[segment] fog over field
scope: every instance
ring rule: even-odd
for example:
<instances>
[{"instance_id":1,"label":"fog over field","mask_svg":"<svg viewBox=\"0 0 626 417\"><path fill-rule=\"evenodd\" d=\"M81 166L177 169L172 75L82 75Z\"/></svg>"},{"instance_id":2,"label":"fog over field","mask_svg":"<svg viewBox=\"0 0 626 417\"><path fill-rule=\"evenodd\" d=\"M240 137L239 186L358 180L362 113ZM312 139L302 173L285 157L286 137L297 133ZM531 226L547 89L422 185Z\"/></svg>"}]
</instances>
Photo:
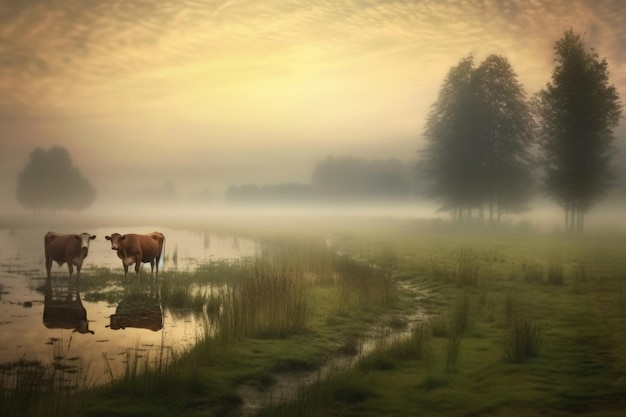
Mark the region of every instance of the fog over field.
<instances>
[{"instance_id":1,"label":"fog over field","mask_svg":"<svg viewBox=\"0 0 626 417\"><path fill-rule=\"evenodd\" d=\"M10 1L0 3L0 213L29 215L16 199L17 180L35 149L63 148L96 193L94 203L80 212L87 216L140 216L146 212L172 216L292 213L427 217L448 216L422 194L423 184L410 173L424 145L424 124L448 70L470 53L478 63L491 54L506 56L529 98L546 85L554 68L554 43L569 29L582 34L587 45L607 59L610 78L622 98L626 96L626 14L621 0L498 1L399 1L334 2L195 0L86 2L78 0L53 1ZM315 169L330 158L349 158L390 166L390 180L371 193L347 195L321 187ZM623 120L615 131L619 152L613 160L620 173L608 199L590 211L586 225L608 227L626 222L619 205L626 197L626 127ZM503 221L555 224L562 222L562 213L553 203L537 196L527 213L504 217ZM316 198L322 188L326 198Z\"/></svg>"}]
</instances>

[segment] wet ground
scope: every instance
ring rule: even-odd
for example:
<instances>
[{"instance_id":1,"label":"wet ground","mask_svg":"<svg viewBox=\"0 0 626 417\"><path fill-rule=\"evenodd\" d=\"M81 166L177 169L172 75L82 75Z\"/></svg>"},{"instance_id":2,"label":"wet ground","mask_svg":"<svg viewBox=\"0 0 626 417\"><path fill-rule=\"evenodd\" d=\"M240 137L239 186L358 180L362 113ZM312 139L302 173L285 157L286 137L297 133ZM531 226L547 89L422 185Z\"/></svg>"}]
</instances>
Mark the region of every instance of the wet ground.
<instances>
[{"instance_id":1,"label":"wet ground","mask_svg":"<svg viewBox=\"0 0 626 417\"><path fill-rule=\"evenodd\" d=\"M123 272L121 262L103 236L113 233L145 233L158 230L166 235L166 243L160 271L190 271L207 262L255 255L256 244L252 241L214 234L150 227L101 228L86 231L98 237L90 244L89 254L84 263L80 279L69 279L67 266L52 265L52 279L46 280L43 239L47 230L33 229L0 230L0 363L8 363L20 360L33 360L57 364L62 361L69 373L82 372L87 384L100 384L123 372L128 357L157 357L161 348L166 352L191 346L202 331L203 320L193 315L179 311L175 314L162 307L159 298L159 280L150 280L150 264L145 264L140 274L141 286L135 285L136 278L132 268L127 282L122 280ZM96 280L102 280L102 274L115 275L108 289L93 285ZM133 288L132 298L101 296L108 291L126 295L131 284ZM83 231L57 230L62 233Z\"/></svg>"}]
</instances>

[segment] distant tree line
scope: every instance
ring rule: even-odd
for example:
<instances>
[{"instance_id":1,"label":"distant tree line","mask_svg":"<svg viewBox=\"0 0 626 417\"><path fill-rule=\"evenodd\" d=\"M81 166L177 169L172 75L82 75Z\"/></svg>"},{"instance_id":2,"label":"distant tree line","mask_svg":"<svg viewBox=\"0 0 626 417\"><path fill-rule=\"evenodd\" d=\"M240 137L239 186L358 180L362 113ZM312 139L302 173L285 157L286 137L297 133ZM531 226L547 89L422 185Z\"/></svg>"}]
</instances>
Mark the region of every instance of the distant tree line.
<instances>
[{"instance_id":1,"label":"distant tree line","mask_svg":"<svg viewBox=\"0 0 626 417\"><path fill-rule=\"evenodd\" d=\"M414 195L415 182L411 163L401 161L397 159L371 160L348 157L329 157L325 160L320 162L315 166L312 177L312 184L314 188L321 197L333 199L368 199L373 198L396 199Z\"/></svg>"},{"instance_id":2,"label":"distant tree line","mask_svg":"<svg viewBox=\"0 0 626 417\"><path fill-rule=\"evenodd\" d=\"M615 152L613 131L622 115L622 105L615 87L609 84L608 64L592 49L588 51L581 37L570 30L555 45L555 68L550 82L529 101L508 60L501 55L491 55L476 67L472 56L465 57L449 71L427 118L424 131L426 145L421 151L422 158L417 165L418 173L428 184L425 194L441 203L440 210L451 211L460 222L476 218L498 222L502 213L524 211L533 192L534 171L543 172L539 181L541 190L564 209L566 230L582 233L585 214L597 199L605 195L615 177L611 162ZM531 152L535 144L539 152Z\"/></svg>"},{"instance_id":3,"label":"distant tree line","mask_svg":"<svg viewBox=\"0 0 626 417\"><path fill-rule=\"evenodd\" d=\"M260 186L249 184L229 187L226 193L226 198L232 202L279 202L283 203L288 202L298 203L309 202L339 202L373 200L393 200L414 198L415 194L414 162L404 162L396 159L378 160L372 160L350 157L329 157L315 165L310 184L294 183L287 183Z\"/></svg>"},{"instance_id":4,"label":"distant tree line","mask_svg":"<svg viewBox=\"0 0 626 417\"><path fill-rule=\"evenodd\" d=\"M79 211L87 208L94 202L96 195L96 190L73 163L68 152L65 148L55 146L47 150L37 148L32 151L25 167L19 174L16 193L18 202L24 207L40 212L47 211L74 210Z\"/></svg>"}]
</instances>

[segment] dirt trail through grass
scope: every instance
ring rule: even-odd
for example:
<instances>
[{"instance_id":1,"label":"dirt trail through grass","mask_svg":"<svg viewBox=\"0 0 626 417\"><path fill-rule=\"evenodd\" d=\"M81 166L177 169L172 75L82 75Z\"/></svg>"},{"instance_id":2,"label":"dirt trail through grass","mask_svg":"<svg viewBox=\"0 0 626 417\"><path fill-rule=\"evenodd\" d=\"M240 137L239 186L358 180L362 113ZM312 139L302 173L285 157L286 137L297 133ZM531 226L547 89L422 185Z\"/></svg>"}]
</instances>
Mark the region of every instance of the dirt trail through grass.
<instances>
[{"instance_id":1,"label":"dirt trail through grass","mask_svg":"<svg viewBox=\"0 0 626 417\"><path fill-rule=\"evenodd\" d=\"M413 283L400 282L398 285L411 294L415 304L415 308L393 313L388 313L378 319L376 323L370 326L365 334L359 341L355 352L348 353L340 351L333 352L328 358L318 369L312 370L277 372L272 373L273 383L268 389L261 390L256 386L249 384L241 384L237 390L243 401L242 408L242 415L251 416L264 406L292 400L300 389L323 380L335 372L347 370L354 366L358 360L371 354L378 345L386 340L408 337L416 326L428 319L428 314L421 306L421 302L428 297L429 290ZM403 323L402 327L394 326L390 323Z\"/></svg>"}]
</instances>

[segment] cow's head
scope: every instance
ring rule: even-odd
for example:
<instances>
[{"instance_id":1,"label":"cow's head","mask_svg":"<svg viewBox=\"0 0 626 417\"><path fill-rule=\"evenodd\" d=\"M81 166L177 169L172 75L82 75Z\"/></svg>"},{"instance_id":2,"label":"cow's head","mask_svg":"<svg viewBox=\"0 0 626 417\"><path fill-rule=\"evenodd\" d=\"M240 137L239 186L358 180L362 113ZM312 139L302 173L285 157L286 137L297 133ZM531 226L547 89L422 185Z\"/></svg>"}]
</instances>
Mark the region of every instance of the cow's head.
<instances>
[{"instance_id":1,"label":"cow's head","mask_svg":"<svg viewBox=\"0 0 626 417\"><path fill-rule=\"evenodd\" d=\"M78 235L75 235L75 238L80 241L81 249L84 253L86 255L88 251L90 241L95 239L97 235L91 235L88 233L82 233Z\"/></svg>"},{"instance_id":2,"label":"cow's head","mask_svg":"<svg viewBox=\"0 0 626 417\"><path fill-rule=\"evenodd\" d=\"M111 249L116 251L119 247L119 243L124 240L125 240L126 236L127 235L121 235L118 233L113 233L113 234L109 236L105 236L105 239L111 241Z\"/></svg>"}]
</instances>

